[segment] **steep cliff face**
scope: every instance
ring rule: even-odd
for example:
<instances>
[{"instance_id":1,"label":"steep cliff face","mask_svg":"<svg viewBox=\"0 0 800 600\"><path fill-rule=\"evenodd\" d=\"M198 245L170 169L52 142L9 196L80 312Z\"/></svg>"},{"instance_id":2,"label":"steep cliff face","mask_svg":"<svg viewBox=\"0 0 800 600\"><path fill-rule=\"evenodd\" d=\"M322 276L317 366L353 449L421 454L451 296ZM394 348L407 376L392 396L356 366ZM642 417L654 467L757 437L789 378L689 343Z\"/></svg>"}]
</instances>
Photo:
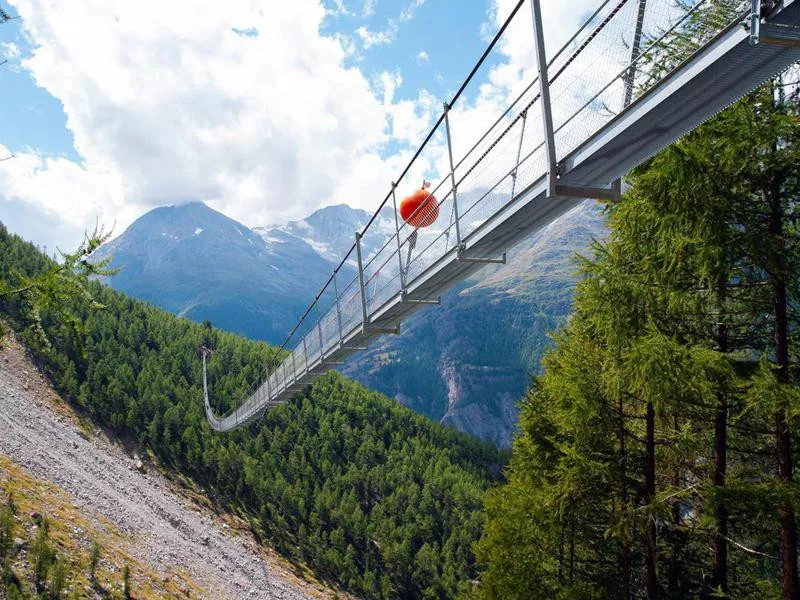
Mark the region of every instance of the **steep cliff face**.
<instances>
[{"instance_id":1,"label":"steep cliff face","mask_svg":"<svg viewBox=\"0 0 800 600\"><path fill-rule=\"evenodd\" d=\"M419 311L406 323L400 336L386 336L368 350L353 358L343 370L346 374L420 412L503 447L510 446L517 417L517 404L537 372L542 355L549 342L549 333L563 325L570 311L577 267L576 254L585 253L594 238L603 238L604 229L600 206L587 202L543 230L509 254L508 265L484 268L473 278L442 297L442 305Z\"/></svg>"}]
</instances>

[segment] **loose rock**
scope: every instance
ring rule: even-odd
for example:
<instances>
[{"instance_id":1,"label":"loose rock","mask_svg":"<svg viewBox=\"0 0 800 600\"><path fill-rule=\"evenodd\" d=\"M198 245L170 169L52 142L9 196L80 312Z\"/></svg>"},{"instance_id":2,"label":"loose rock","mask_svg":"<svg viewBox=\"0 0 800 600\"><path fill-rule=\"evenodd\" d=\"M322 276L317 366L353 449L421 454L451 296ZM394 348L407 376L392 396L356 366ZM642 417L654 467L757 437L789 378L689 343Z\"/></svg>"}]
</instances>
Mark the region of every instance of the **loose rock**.
<instances>
[{"instance_id":1,"label":"loose rock","mask_svg":"<svg viewBox=\"0 0 800 600\"><path fill-rule=\"evenodd\" d=\"M145 466L137 456L134 462L116 445L108 441L99 429L91 442L78 453L74 437L76 433L87 441L89 437L68 418L57 415L50 402L61 402L50 388L33 377L25 391L25 377L20 376L23 367L35 372L18 345L12 340L3 351L6 364L0 371L0 451L35 477L52 482L70 494L72 502L91 523L105 520L131 538L130 554L132 558L170 581L168 574L177 568L190 575L203 592L199 596L216 600L240 598L244 595L235 581L247 581L258 599L284 598L290 600L309 598L294 586L269 572L279 570L280 566L252 560L256 555L251 538L219 526L206 514L190 511L182 498L172 492L173 485L155 470L145 476L141 473ZM25 551L28 542L16 538L13 545L17 553ZM30 518L39 525L43 522L43 514L33 513ZM177 587L183 586L194 597L199 597L183 580ZM113 563L102 561L104 568L113 569ZM204 533L198 540L197 531Z\"/></svg>"}]
</instances>

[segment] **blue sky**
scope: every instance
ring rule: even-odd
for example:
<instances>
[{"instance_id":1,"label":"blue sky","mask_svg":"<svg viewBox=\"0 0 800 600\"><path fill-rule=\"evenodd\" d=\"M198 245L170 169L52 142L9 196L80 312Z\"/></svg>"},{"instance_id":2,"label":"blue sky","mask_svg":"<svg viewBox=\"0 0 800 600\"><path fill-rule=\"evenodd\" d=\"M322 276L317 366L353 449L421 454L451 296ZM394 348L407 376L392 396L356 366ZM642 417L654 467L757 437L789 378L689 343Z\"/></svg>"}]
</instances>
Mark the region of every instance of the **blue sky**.
<instances>
[{"instance_id":1,"label":"blue sky","mask_svg":"<svg viewBox=\"0 0 800 600\"><path fill-rule=\"evenodd\" d=\"M301 218L323 205L343 202L372 210L441 110L442 101L450 98L510 9L513 0L299 0L274 4L251 0L232 0L218 6L186 0L164 3L160 0L52 3L47 0L0 0L3 10L20 18L0 26L0 80L0 159L13 152L15 158L0 162L0 219L13 230L42 245L72 246L96 222L116 225L116 233L154 206L200 199L251 227ZM483 95L482 112L495 91L499 99L530 72L530 12L519 13L517 34L494 53L461 104L467 111ZM584 10L572 11L570 20L553 17L552 39L572 29ZM478 88L497 67L494 91ZM594 0L564 0L580 8ZM558 16L558 7L544 2L544 10Z\"/></svg>"},{"instance_id":2,"label":"blue sky","mask_svg":"<svg viewBox=\"0 0 800 600\"><path fill-rule=\"evenodd\" d=\"M355 5L350 13L331 16L326 22L322 32L354 35L362 26L373 32L392 32L392 23L398 28L388 43L374 45L360 51L354 61L369 75L373 76L385 70L401 69L404 84L398 94L409 99L414 97L418 88L426 88L439 97L450 97L483 50L485 37L482 32L487 22L488 3L479 1L460 2L458 10L453 10L453 3L446 0L428 0L416 8L410 21L400 21L404 10L408 10L408 1L385 1ZM374 6L374 13L366 17L362 14L364 5ZM335 5L328 0L329 7Z\"/></svg>"},{"instance_id":3,"label":"blue sky","mask_svg":"<svg viewBox=\"0 0 800 600\"><path fill-rule=\"evenodd\" d=\"M3 91L2 96L3 113L15 117L0 119L0 142L13 151L18 152L28 148L40 148L45 151L55 153L64 153L74 160L79 160L74 148L72 136L66 126L66 117L63 112L59 101L46 92L36 86L29 72L19 67L18 60L9 57L9 62L0 69L0 87ZM30 55L30 46L22 32L20 20L13 20L0 27L0 55L6 55L7 44L15 44L22 58ZM8 14L15 15L16 11L5 2L0 0L0 5Z\"/></svg>"},{"instance_id":4,"label":"blue sky","mask_svg":"<svg viewBox=\"0 0 800 600\"><path fill-rule=\"evenodd\" d=\"M392 23L396 23L397 29L390 42L372 45L366 50L361 43L356 55L348 59L348 63L360 68L367 77L374 78L384 71L400 71L403 82L396 95L402 99L413 99L418 89L424 87L441 99L450 97L483 49L489 4L482 1L463 2L457 11L445 0L427 0L413 11L413 18L401 22L401 14L410 7L407 0L349 1L344 2L345 11L341 11L333 1L327 0L323 3L330 11L320 32L327 35L344 34L359 42L357 30L363 26L374 32L389 32ZM4 114L13 114L16 118L0 120L0 142L15 153L31 147L48 154L61 155L78 162L82 160L74 147L74 138L67 126L67 119L60 101L38 86L28 70L7 63L0 71L0 87L3 91L2 102ZM31 41L23 33L21 20L16 19L0 27L0 44L15 44L23 59L31 55ZM13 16L18 12L4 0L0 0L0 6ZM364 13L365 4L374 8Z\"/></svg>"}]
</instances>

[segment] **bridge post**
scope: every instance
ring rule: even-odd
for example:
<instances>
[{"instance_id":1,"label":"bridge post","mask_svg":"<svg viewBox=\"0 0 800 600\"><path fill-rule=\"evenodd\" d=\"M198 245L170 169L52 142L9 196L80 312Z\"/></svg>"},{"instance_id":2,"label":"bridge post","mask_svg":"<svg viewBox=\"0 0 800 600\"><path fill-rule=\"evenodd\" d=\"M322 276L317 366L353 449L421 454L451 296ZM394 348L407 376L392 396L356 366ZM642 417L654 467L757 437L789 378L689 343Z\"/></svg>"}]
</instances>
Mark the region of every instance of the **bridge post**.
<instances>
[{"instance_id":1,"label":"bridge post","mask_svg":"<svg viewBox=\"0 0 800 600\"><path fill-rule=\"evenodd\" d=\"M293 381L297 381L297 370L294 351L291 352L292 360L292 367L293 371L292 378L293 376Z\"/></svg>"},{"instance_id":2,"label":"bridge post","mask_svg":"<svg viewBox=\"0 0 800 600\"><path fill-rule=\"evenodd\" d=\"M516 158L515 167L512 173L512 188L511 190L510 199L514 199L518 169L520 162L522 148L527 118L527 109L525 109L522 114L522 122L520 138Z\"/></svg>"},{"instance_id":3,"label":"bridge post","mask_svg":"<svg viewBox=\"0 0 800 600\"><path fill-rule=\"evenodd\" d=\"M358 272L360 291L362 314L362 330L365 335L367 332L367 324L368 320L366 298L361 247L361 233L356 231L355 236L357 255Z\"/></svg>"},{"instance_id":4,"label":"bridge post","mask_svg":"<svg viewBox=\"0 0 800 600\"><path fill-rule=\"evenodd\" d=\"M461 237L457 199L457 189L454 172L454 163L453 159L451 134L449 120L449 115L450 105L445 101L444 106L446 134L449 158L451 183L453 196L453 210L455 223L456 239L457 256L461 255L464 248L461 239Z\"/></svg>"},{"instance_id":5,"label":"bridge post","mask_svg":"<svg viewBox=\"0 0 800 600\"><path fill-rule=\"evenodd\" d=\"M338 285L336 279L336 270L334 270L333 275L333 279L335 299L337 317L337 321L340 345L344 344L343 343L343 335L340 305L338 289Z\"/></svg>"},{"instance_id":6,"label":"bridge post","mask_svg":"<svg viewBox=\"0 0 800 600\"><path fill-rule=\"evenodd\" d=\"M749 41L751 45L758 45L760 41L760 24L761 8L761 0L752 0L750 23L750 36Z\"/></svg>"},{"instance_id":7,"label":"bridge post","mask_svg":"<svg viewBox=\"0 0 800 600\"><path fill-rule=\"evenodd\" d=\"M321 325L321 319L317 321L317 326L318 334L320 345L320 362L323 363L325 355L324 354L324 347L322 330Z\"/></svg>"},{"instance_id":8,"label":"bridge post","mask_svg":"<svg viewBox=\"0 0 800 600\"><path fill-rule=\"evenodd\" d=\"M267 395L270 401L271 399L272 401L272 395L270 381L272 374L271 372L267 374L266 381Z\"/></svg>"},{"instance_id":9,"label":"bridge post","mask_svg":"<svg viewBox=\"0 0 800 600\"><path fill-rule=\"evenodd\" d=\"M308 374L309 368L307 349L307 346L306 337L304 334L303 339L303 347L305 366L306 371Z\"/></svg>"},{"instance_id":10,"label":"bridge post","mask_svg":"<svg viewBox=\"0 0 800 600\"><path fill-rule=\"evenodd\" d=\"M401 297L406 296L406 288L405 275L402 258L402 245L400 240L398 214L398 209L396 199L396 183L392 181L391 185L393 206L394 210L394 217L396 232L397 249L400 272L401 290Z\"/></svg>"},{"instance_id":11,"label":"bridge post","mask_svg":"<svg viewBox=\"0 0 800 600\"><path fill-rule=\"evenodd\" d=\"M557 166L551 101L550 96L547 63L543 30L541 7L539 0L531 0L533 21L534 38L538 69L538 75L540 91L540 100L542 108L542 114L548 169L548 196L556 195Z\"/></svg>"},{"instance_id":12,"label":"bridge post","mask_svg":"<svg viewBox=\"0 0 800 600\"><path fill-rule=\"evenodd\" d=\"M637 69L636 61L638 60L640 53L641 40L647 0L638 0L638 7L631 49L630 67L626 78L624 108L628 107L632 100L633 91Z\"/></svg>"}]
</instances>

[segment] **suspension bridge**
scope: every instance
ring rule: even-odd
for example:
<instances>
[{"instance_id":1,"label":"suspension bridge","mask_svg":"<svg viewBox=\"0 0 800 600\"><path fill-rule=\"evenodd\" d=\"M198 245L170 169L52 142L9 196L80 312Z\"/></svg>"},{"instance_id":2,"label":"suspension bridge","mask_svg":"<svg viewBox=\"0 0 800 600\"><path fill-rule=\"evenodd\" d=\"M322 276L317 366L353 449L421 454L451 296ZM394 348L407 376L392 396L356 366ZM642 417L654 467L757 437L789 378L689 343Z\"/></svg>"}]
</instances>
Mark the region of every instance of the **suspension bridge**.
<instances>
[{"instance_id":1,"label":"suspension bridge","mask_svg":"<svg viewBox=\"0 0 800 600\"><path fill-rule=\"evenodd\" d=\"M506 250L588 198L613 201L620 197L621 179L628 171L800 59L800 0L604 0L553 57L547 57L540 0L519 0L452 99L445 103L436 122L362 231L355 232L353 244L284 342L281 362L266 369L263 377L232 411L219 418L210 405L206 369L208 353L203 353L204 400L207 419L214 430L224 432L252 423L271 407L279 405L378 336L399 333L401 322L424 305L438 303L439 295L486 264L506 262ZM480 75L497 67L492 51L510 48L521 36L528 39L532 66L500 110L489 118L462 97L480 98ZM440 207L435 223L417 230L397 217L399 191L412 189L433 172L438 174L430 191ZM365 256L363 240L376 231L378 214L386 208L395 211L394 231L378 249Z\"/></svg>"}]
</instances>

